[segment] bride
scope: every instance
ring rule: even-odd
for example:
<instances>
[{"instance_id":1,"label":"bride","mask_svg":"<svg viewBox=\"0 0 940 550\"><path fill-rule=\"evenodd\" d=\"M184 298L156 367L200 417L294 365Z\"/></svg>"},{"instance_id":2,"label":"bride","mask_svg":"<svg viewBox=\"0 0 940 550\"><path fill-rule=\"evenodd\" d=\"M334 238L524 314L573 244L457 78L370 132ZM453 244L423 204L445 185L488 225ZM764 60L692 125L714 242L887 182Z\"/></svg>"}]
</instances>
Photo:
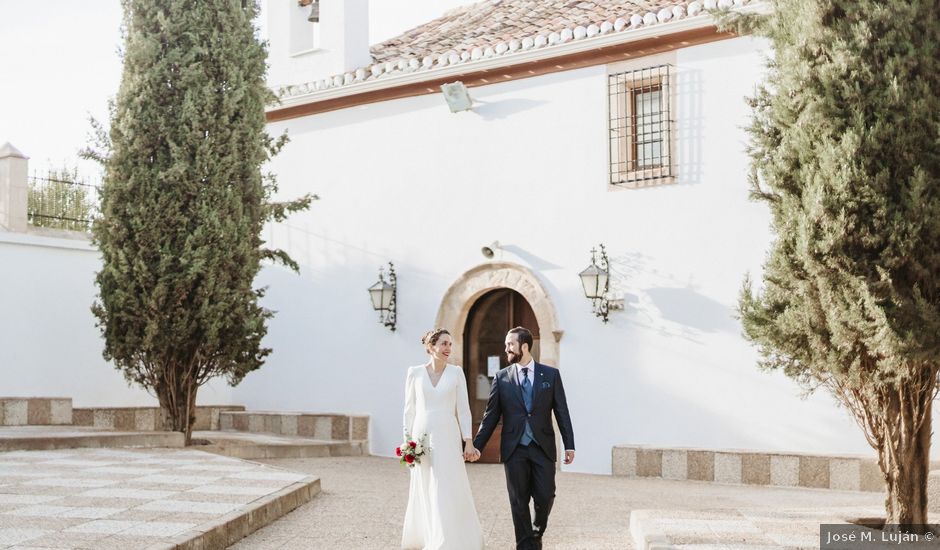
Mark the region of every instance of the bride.
<instances>
[{"instance_id":1,"label":"bride","mask_svg":"<svg viewBox=\"0 0 940 550\"><path fill-rule=\"evenodd\" d=\"M429 363L409 368L406 383L404 418L404 431L415 439L427 434L430 451L411 471L409 498L405 515L402 542L402 549L445 550L481 550L484 546L482 532L470 488L463 459L476 460L480 456L474 453L471 441L471 416L465 378L460 367L446 363L454 343L450 334L445 328L426 332L422 340L430 359ZM466 453L461 451L461 437L466 444Z\"/></svg>"}]
</instances>

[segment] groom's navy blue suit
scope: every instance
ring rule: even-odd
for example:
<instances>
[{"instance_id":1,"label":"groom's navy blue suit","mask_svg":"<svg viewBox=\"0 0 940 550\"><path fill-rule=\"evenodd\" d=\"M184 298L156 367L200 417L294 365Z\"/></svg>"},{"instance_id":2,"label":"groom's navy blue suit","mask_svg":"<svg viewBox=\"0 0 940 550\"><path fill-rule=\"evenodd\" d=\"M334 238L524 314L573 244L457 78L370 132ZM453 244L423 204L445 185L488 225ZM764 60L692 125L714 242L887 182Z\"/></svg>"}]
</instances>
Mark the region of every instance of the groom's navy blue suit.
<instances>
[{"instance_id":1,"label":"groom's navy blue suit","mask_svg":"<svg viewBox=\"0 0 940 550\"><path fill-rule=\"evenodd\" d=\"M499 371L493 381L487 407L473 444L476 449L483 450L501 417L503 422L500 453L505 471L517 544L517 548L538 547L545 529L555 494L555 463L557 454L551 416L554 412L565 450L574 450L574 436L561 377L557 369L534 362L534 374L529 395L525 395L519 379L521 366L513 365ZM534 500L536 532L534 531L529 510L529 500ZM533 439L528 445L521 445L528 423L530 430L526 440Z\"/></svg>"}]
</instances>

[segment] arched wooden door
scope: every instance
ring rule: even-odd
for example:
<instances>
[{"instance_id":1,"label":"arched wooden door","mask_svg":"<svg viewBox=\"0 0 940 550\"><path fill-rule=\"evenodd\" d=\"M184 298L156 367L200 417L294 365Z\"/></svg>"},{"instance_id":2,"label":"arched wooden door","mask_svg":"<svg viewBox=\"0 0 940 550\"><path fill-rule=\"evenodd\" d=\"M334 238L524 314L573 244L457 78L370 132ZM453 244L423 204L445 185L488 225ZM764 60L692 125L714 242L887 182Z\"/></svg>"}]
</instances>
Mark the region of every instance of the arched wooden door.
<instances>
[{"instance_id":1,"label":"arched wooden door","mask_svg":"<svg viewBox=\"0 0 940 550\"><path fill-rule=\"evenodd\" d=\"M463 361L473 422L473 433L476 434L486 406L493 377L497 371L508 366L504 343L507 332L513 327L524 326L532 332L534 340L532 354L535 359L539 359L539 327L533 309L524 297L513 289L499 288L481 295L471 307L463 332ZM483 452L480 462L499 463L501 423L494 432Z\"/></svg>"}]
</instances>

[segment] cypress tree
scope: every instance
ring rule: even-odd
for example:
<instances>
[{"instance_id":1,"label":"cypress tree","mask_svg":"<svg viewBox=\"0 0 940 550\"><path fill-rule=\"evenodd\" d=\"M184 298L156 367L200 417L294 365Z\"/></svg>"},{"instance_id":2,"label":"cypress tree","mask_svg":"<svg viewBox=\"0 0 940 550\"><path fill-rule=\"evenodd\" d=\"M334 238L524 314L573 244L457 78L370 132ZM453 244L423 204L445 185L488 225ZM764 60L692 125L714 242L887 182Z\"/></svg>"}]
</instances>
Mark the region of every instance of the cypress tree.
<instances>
[{"instance_id":1,"label":"cypress tree","mask_svg":"<svg viewBox=\"0 0 940 550\"><path fill-rule=\"evenodd\" d=\"M93 309L105 341L104 354L129 380L151 391L161 404L165 429L183 432L190 443L197 389L213 377L224 377L233 386L261 365L271 350L260 346L271 313L258 304L264 290L252 287L264 259L281 260L296 271L297 267L283 251L265 249L260 234L265 222L307 207L312 197L279 204L271 200L277 189L273 178L262 172L262 166L287 140L271 138L265 131L265 105L274 99L265 84L266 50L253 28L259 5L253 0L123 0L124 18L123 73L118 95L112 106L110 130L101 142L107 150L85 154L103 162L102 217L93 225L93 237L102 254L103 267L96 277L99 294Z\"/></svg>"},{"instance_id":2,"label":"cypress tree","mask_svg":"<svg viewBox=\"0 0 940 550\"><path fill-rule=\"evenodd\" d=\"M810 388L826 388L852 413L877 455L886 486L886 521L903 525L926 524L931 414L940 368L940 62L940 5L937 1L809 0L776 0L770 17L738 21L740 27L768 38L774 50L765 82L752 99L753 117L751 126L752 196L769 207L776 236L764 268L761 289L746 280L739 305L746 336L760 347L763 368L780 370Z\"/></svg>"}]
</instances>

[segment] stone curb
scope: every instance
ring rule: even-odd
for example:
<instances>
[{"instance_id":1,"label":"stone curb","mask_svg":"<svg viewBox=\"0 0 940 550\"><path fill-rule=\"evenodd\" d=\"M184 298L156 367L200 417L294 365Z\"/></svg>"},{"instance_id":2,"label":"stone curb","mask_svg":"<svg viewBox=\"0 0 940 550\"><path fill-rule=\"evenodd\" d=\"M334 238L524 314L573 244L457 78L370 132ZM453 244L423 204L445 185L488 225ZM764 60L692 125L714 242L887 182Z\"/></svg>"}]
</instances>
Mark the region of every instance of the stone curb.
<instances>
[{"instance_id":1,"label":"stone curb","mask_svg":"<svg viewBox=\"0 0 940 550\"><path fill-rule=\"evenodd\" d=\"M675 548L669 544L669 540L664 533L654 530L649 527L650 522L649 519L650 512L647 510L635 510L630 513L630 530L636 550L665 550Z\"/></svg>"},{"instance_id":2,"label":"stone curb","mask_svg":"<svg viewBox=\"0 0 940 550\"><path fill-rule=\"evenodd\" d=\"M179 432L119 433L104 433L98 432L89 434L73 433L62 433L17 437L6 437L0 438L0 452L19 451L39 451L81 448L110 448L133 447L156 448L182 448L184 444L184 435Z\"/></svg>"},{"instance_id":3,"label":"stone curb","mask_svg":"<svg viewBox=\"0 0 940 550\"><path fill-rule=\"evenodd\" d=\"M321 491L320 478L309 476L275 493L265 496L249 508L233 512L212 522L201 525L177 537L169 544L159 544L150 546L145 550L205 550L226 548L257 530L266 526L314 498Z\"/></svg>"},{"instance_id":4,"label":"stone curb","mask_svg":"<svg viewBox=\"0 0 940 550\"><path fill-rule=\"evenodd\" d=\"M841 455L815 455L800 453L780 453L734 450L711 450L680 448L656 448L644 446L615 446L612 450L612 472L613 476L656 478L745 485L814 488L855 491L880 492L885 490L882 476L876 459L861 456Z\"/></svg>"},{"instance_id":5,"label":"stone curb","mask_svg":"<svg viewBox=\"0 0 940 550\"><path fill-rule=\"evenodd\" d=\"M239 441L231 442L222 439L213 441L213 444L198 448L204 451L235 458L251 460L262 459L307 458L358 456L368 455L367 441L354 441L328 442L304 444L279 444L255 443Z\"/></svg>"}]
</instances>

